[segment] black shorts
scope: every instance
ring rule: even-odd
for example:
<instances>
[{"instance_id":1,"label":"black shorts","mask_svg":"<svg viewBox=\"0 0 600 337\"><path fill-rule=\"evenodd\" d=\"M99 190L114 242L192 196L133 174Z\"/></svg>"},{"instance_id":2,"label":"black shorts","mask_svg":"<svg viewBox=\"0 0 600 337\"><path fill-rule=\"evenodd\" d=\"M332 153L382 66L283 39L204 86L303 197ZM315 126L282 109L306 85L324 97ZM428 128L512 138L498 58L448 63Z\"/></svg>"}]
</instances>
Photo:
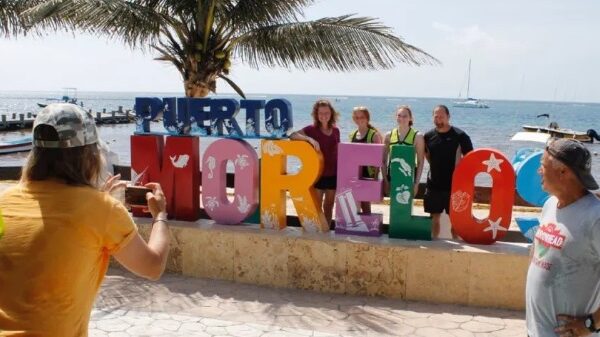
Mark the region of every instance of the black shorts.
<instances>
[{"instance_id":1,"label":"black shorts","mask_svg":"<svg viewBox=\"0 0 600 337\"><path fill-rule=\"evenodd\" d=\"M450 191L438 190L434 190L427 188L424 195L424 211L431 214L436 214L441 213L445 210L449 215L450 205Z\"/></svg>"},{"instance_id":2,"label":"black shorts","mask_svg":"<svg viewBox=\"0 0 600 337\"><path fill-rule=\"evenodd\" d=\"M323 176L315 183L314 187L317 189L324 190L334 190L336 189L337 181L337 177L335 176Z\"/></svg>"}]
</instances>

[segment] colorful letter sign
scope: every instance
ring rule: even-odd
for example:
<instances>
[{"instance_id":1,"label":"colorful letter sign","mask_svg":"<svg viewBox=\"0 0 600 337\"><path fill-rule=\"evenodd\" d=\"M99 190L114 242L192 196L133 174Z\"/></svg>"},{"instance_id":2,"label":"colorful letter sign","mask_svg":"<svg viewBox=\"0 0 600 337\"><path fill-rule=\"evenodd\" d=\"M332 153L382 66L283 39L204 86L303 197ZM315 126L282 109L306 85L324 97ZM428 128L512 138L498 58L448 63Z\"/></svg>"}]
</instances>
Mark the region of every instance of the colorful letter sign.
<instances>
[{"instance_id":1,"label":"colorful letter sign","mask_svg":"<svg viewBox=\"0 0 600 337\"><path fill-rule=\"evenodd\" d=\"M286 227L286 192L288 190L303 228L308 231L329 231L329 224L327 224L318 199L317 193L313 185L321 174L323 167L323 159L321 154L316 152L309 143L302 141L288 141L262 140L261 145L261 228L274 229L282 229ZM287 173L287 156L296 156L301 162L302 167L298 173L291 175Z\"/></svg>"},{"instance_id":2,"label":"colorful letter sign","mask_svg":"<svg viewBox=\"0 0 600 337\"><path fill-rule=\"evenodd\" d=\"M361 201L379 202L383 199L382 181L378 180L360 178L362 166L371 166L380 167L382 163L384 146L380 144L340 143L338 147L338 162L344 165L338 165L336 199L336 220L335 233L371 236L381 236L382 214L378 213L368 214L360 214L358 210Z\"/></svg>"},{"instance_id":3,"label":"colorful letter sign","mask_svg":"<svg viewBox=\"0 0 600 337\"><path fill-rule=\"evenodd\" d=\"M246 141L234 139L221 139L212 143L205 151L202 164L202 199L204 208L208 215L219 224L238 224L252 214L258 205L258 156L254 149ZM233 202L229 201L226 190L227 162L233 163L234 169L234 182L235 194Z\"/></svg>"},{"instance_id":4,"label":"colorful letter sign","mask_svg":"<svg viewBox=\"0 0 600 337\"><path fill-rule=\"evenodd\" d=\"M455 232L467 242L475 244L490 244L504 237L510 225L515 192L514 186L515 182L515 173L509 160L499 151L492 149L477 149L467 154L460 162L453 174L451 198L450 219ZM493 180L492 187L489 218L477 219L472 214L472 207L475 184L475 178L478 173L488 173Z\"/></svg>"},{"instance_id":5,"label":"colorful letter sign","mask_svg":"<svg viewBox=\"0 0 600 337\"><path fill-rule=\"evenodd\" d=\"M260 137L260 117L259 110L264 109L265 119L265 127L268 133L267 138L279 138L286 137L288 132L293 128L293 118L291 103L285 99L274 99L267 102L263 100L243 100L239 102L234 99L191 98L187 97L179 98L170 97L161 99L150 97L137 97L135 106L136 116L136 133L150 133L150 121L155 120L163 113L163 125L168 133L174 135L187 135L192 134L206 136L227 136L237 138L251 137L255 138ZM245 135L236 119L240 107L246 110Z\"/></svg>"},{"instance_id":6,"label":"colorful letter sign","mask_svg":"<svg viewBox=\"0 0 600 337\"><path fill-rule=\"evenodd\" d=\"M390 213L389 236L392 238L398 238L418 240L431 240L431 221L429 217L415 216L412 215L413 195L415 160L415 151L414 146L393 145L390 152L391 160L389 169L391 177L390 188Z\"/></svg>"},{"instance_id":7,"label":"colorful letter sign","mask_svg":"<svg viewBox=\"0 0 600 337\"><path fill-rule=\"evenodd\" d=\"M131 161L132 177L141 176L139 183L159 182L166 196L168 215L177 219L193 221L199 219L199 138L195 136L189 136L167 137L165 146L162 135L133 135L131 139ZM148 216L139 210L134 210L134 216Z\"/></svg>"},{"instance_id":8,"label":"colorful letter sign","mask_svg":"<svg viewBox=\"0 0 600 337\"><path fill-rule=\"evenodd\" d=\"M523 157L518 157L512 162L516 173L516 187L518 192L522 199L535 206L542 206L549 197L548 193L542 190L541 177L538 173L538 169L540 168L543 151L539 150L525 152Z\"/></svg>"},{"instance_id":9,"label":"colorful letter sign","mask_svg":"<svg viewBox=\"0 0 600 337\"><path fill-rule=\"evenodd\" d=\"M176 219L194 221L200 217L200 165L202 165L202 203L208 215L219 224L236 224L248 221L250 215L260 216L261 228L282 229L286 227L286 209L288 196L292 200L303 228L308 231L329 231L317 192L313 186L323 170L323 156L304 141L274 140L286 136L293 126L291 103L285 99L261 100L245 100L198 98L156 98L138 97L136 101L136 135L131 137L132 178L140 184L153 181L161 184L166 196L169 216ZM503 238L510 225L515 194L515 170L517 190L523 199L534 205L542 205L548 195L541 190L540 178L537 172L542 152L536 149L523 149L518 152L513 167L503 154L494 149L478 149L465 156L455 170L453 177L450 206L450 219L456 234L469 243L490 244ZM359 177L364 166L381 166L384 145L341 143L338 149L338 163L336 199L336 234L379 236L382 232L382 214L360 214L360 202L379 202L382 198L382 181ZM415 152L413 146L394 145L391 149L390 173L391 177L389 237L395 238L431 240L431 220L427 217L412 216ZM474 218L472 210L476 176L480 173L490 174L493 182L489 216L484 219ZM208 147L201 162L199 156L200 141L197 136L226 136L231 138L216 141ZM228 165L234 168L235 196L231 202L227 195L226 180ZM162 116L169 135L151 134L150 121L155 121ZM261 144L261 162L252 146L240 139L245 137L265 138ZM287 174L287 157L297 157L301 163L301 169L296 174ZM516 219L526 236L534 232L535 219ZM245 110L244 121L238 124L236 117L240 109ZM137 216L149 216L137 207L132 212ZM261 137L261 123L267 133Z\"/></svg>"},{"instance_id":10,"label":"colorful letter sign","mask_svg":"<svg viewBox=\"0 0 600 337\"><path fill-rule=\"evenodd\" d=\"M1 210L0 211L0 237L1 239L4 233L4 221Z\"/></svg>"}]
</instances>

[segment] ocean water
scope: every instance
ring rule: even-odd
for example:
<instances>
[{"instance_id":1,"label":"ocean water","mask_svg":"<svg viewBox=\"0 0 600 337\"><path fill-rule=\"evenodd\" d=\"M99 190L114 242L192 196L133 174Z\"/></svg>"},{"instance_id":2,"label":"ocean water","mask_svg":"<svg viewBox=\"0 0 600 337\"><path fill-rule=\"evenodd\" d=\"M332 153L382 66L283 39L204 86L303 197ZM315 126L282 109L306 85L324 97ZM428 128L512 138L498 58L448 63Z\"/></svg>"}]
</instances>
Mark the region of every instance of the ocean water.
<instances>
[{"instance_id":1,"label":"ocean water","mask_svg":"<svg viewBox=\"0 0 600 337\"><path fill-rule=\"evenodd\" d=\"M541 102L529 101L485 101L490 105L489 109L452 108L453 98L420 98L398 97L292 95L249 94L247 99L260 99L287 98L292 104L293 110L294 128L298 129L312 122L310 115L312 105L317 99L324 98L330 100L340 115L338 125L344 142L354 127L351 117L353 107L361 105L368 107L371 113L371 123L384 133L395 127L395 108L399 105L410 105L413 112L414 126L423 132L432 128L432 108L438 104L445 104L450 107L452 125L459 127L469 134L476 148L494 148L500 150L511 160L517 149L524 147L542 147L544 144L524 142L511 142L510 138L525 124L547 126L550 121L556 121L560 127L581 131L594 129L600 133L600 103ZM125 109L133 109L135 97L182 97L181 93L139 93L79 92L78 97L85 107L94 111L115 110L121 105ZM47 103L47 98L58 98L62 96L60 92L0 92L0 115L7 113L25 113L38 111L37 103ZM129 137L135 130L135 124L102 126L98 129L102 137L118 155L120 164L130 164L130 146ZM26 154L0 155L0 166L16 166L23 164ZM600 180L600 143L588 144L590 151L594 154L592 167L596 178ZM0 141L14 139L29 135L30 131L20 131L0 132ZM206 137L201 140L202 150L216 138ZM152 123L152 130L163 131L162 123ZM212 97L225 98L241 98L235 95L217 95ZM238 116L238 121L243 129L243 110ZM550 114L550 119L535 117L543 113ZM252 145L257 146L258 140L248 140Z\"/></svg>"}]
</instances>

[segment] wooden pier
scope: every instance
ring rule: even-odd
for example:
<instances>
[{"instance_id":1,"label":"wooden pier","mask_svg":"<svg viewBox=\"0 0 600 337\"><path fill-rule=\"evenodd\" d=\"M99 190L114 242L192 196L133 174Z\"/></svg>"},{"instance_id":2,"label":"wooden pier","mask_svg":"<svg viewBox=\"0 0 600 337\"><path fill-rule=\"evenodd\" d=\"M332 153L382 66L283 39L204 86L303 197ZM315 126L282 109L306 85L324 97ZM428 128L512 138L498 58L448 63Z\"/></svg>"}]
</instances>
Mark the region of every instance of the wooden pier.
<instances>
[{"instance_id":1,"label":"wooden pier","mask_svg":"<svg viewBox=\"0 0 600 337\"><path fill-rule=\"evenodd\" d=\"M0 115L0 131L26 129L32 128L36 115L30 112L31 113L5 113ZM95 116L96 123L101 125L130 123L134 121L135 115L131 110L122 111L124 110L120 105L119 110L108 112L104 108L102 112L93 112L89 109L90 113Z\"/></svg>"}]
</instances>

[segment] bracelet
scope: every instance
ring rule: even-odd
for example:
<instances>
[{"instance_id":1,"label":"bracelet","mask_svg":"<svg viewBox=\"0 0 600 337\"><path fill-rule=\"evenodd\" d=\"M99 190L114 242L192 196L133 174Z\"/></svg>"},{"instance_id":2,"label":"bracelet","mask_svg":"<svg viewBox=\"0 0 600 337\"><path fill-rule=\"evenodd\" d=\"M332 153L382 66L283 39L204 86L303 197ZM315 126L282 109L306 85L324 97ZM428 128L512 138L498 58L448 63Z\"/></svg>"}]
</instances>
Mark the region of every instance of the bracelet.
<instances>
[{"instance_id":1,"label":"bracelet","mask_svg":"<svg viewBox=\"0 0 600 337\"><path fill-rule=\"evenodd\" d=\"M158 222L164 222L165 224L167 223L167 219L165 218L160 218L158 219L154 219L152 223L152 225L153 225Z\"/></svg>"}]
</instances>

